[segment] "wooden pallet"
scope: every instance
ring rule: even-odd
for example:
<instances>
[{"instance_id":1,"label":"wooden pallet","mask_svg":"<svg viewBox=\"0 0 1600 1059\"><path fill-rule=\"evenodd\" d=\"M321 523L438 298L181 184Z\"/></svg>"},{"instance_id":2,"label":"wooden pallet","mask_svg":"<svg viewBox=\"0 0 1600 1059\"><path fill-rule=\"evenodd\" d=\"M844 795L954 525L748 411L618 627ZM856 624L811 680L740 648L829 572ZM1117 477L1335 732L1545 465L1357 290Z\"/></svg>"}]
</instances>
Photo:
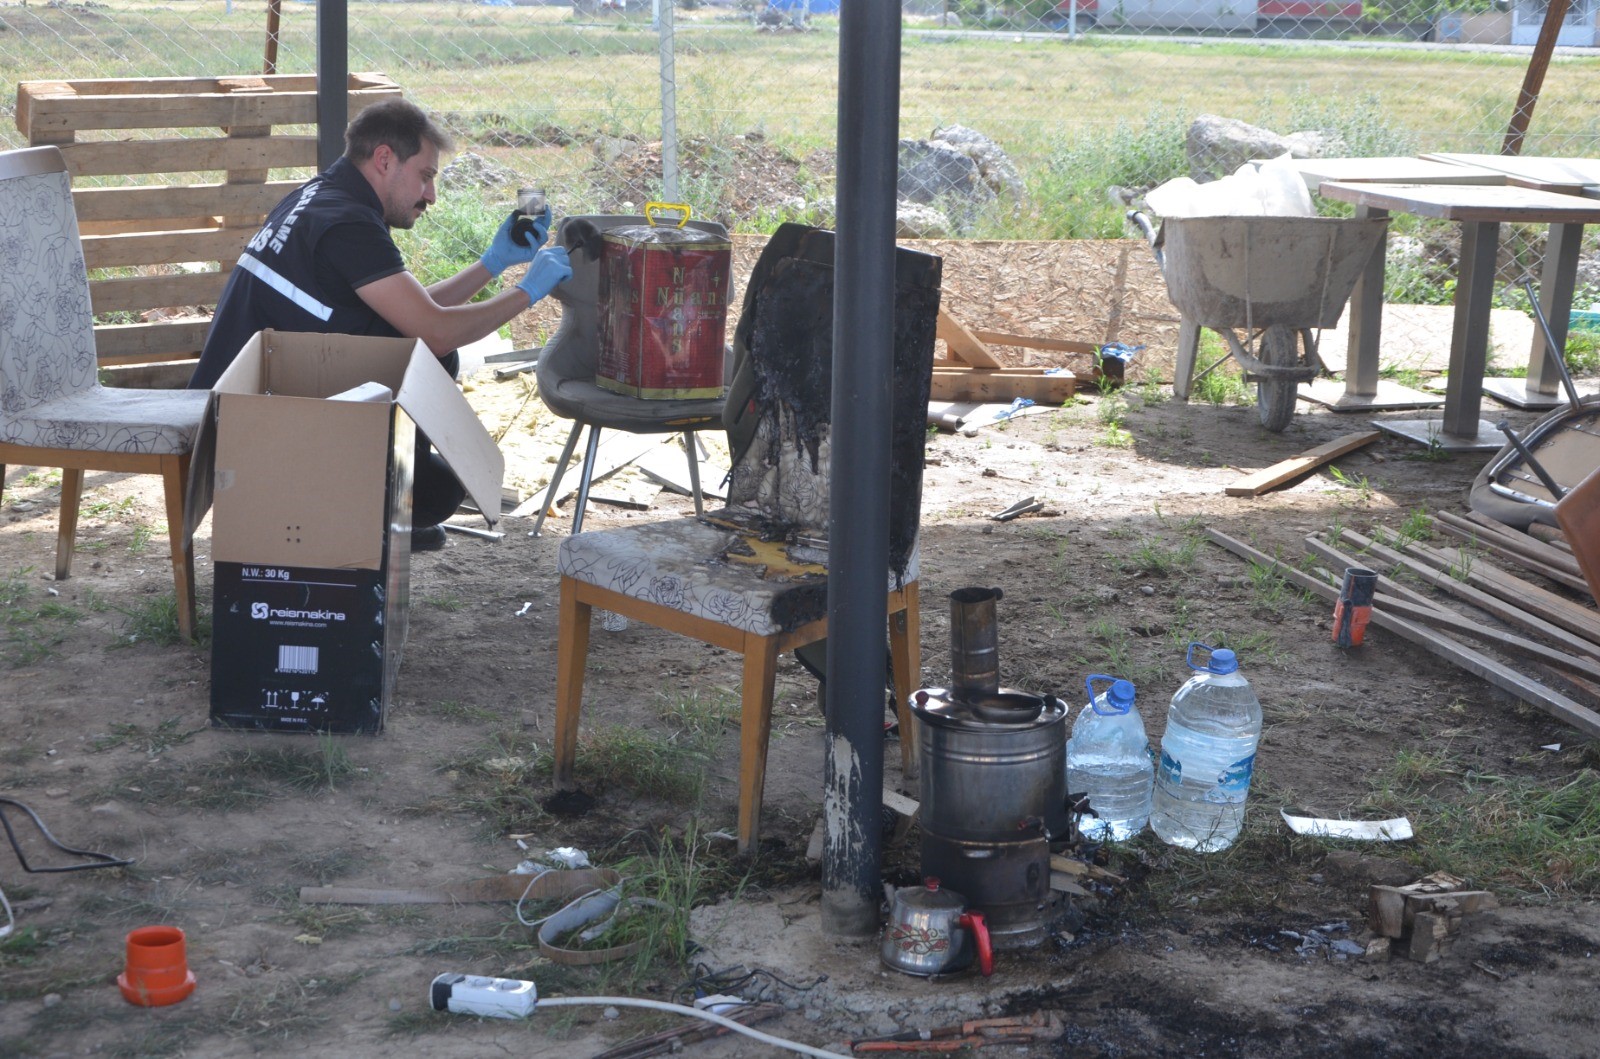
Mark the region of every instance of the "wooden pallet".
<instances>
[{"instance_id":1,"label":"wooden pallet","mask_svg":"<svg viewBox=\"0 0 1600 1059\"><path fill-rule=\"evenodd\" d=\"M1076 375L1069 371L1032 367L1004 367L988 347L992 344L1092 354L1098 350L1092 344L984 331L971 331L942 308L937 315L936 337L945 341L949 356L935 360L930 399L936 401L1009 402L1019 397L1029 399L1038 404L1062 404L1071 399L1076 389Z\"/></svg>"},{"instance_id":2,"label":"wooden pallet","mask_svg":"<svg viewBox=\"0 0 1600 1059\"><path fill-rule=\"evenodd\" d=\"M17 87L16 124L30 145L59 145L73 178L112 178L74 189L74 204L82 234L86 268L132 270L134 274L92 280L89 290L96 313L134 312L214 305L238 256L270 209L316 167L316 78L308 74L208 78L151 78L23 82ZM97 326L94 332L101 365L129 364L194 358L203 346L209 319ZM372 103L401 95L400 87L382 73L357 73L349 76L348 106L351 117ZM216 182L168 184L149 181L190 174ZM300 179L271 179L273 171L302 170ZM275 126L302 129L274 134Z\"/></svg>"}]
</instances>

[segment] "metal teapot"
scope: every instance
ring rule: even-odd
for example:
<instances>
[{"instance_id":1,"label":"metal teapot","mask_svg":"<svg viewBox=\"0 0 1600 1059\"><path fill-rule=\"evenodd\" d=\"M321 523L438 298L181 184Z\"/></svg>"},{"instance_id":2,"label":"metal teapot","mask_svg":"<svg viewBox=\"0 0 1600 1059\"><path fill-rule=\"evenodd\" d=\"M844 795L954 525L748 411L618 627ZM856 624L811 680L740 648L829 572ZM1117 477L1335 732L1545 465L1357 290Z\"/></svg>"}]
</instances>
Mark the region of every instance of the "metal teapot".
<instances>
[{"instance_id":1,"label":"metal teapot","mask_svg":"<svg viewBox=\"0 0 1600 1059\"><path fill-rule=\"evenodd\" d=\"M953 891L941 890L938 878L928 877L923 888L909 887L898 889L894 895L880 950L881 961L888 967L913 975L935 976L952 974L969 968L975 956L982 976L993 974L993 961L988 930L982 912L967 911L965 897Z\"/></svg>"}]
</instances>

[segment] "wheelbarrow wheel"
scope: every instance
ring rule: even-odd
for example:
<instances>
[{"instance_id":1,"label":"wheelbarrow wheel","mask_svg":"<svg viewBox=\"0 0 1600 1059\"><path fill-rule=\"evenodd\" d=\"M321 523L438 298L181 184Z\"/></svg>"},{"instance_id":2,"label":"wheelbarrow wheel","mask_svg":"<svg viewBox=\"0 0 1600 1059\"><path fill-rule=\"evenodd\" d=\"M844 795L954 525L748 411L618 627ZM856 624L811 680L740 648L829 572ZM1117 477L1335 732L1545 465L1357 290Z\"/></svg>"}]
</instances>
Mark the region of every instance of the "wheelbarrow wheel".
<instances>
[{"instance_id":1,"label":"wheelbarrow wheel","mask_svg":"<svg viewBox=\"0 0 1600 1059\"><path fill-rule=\"evenodd\" d=\"M1276 433L1284 431L1291 421L1295 410L1298 383L1293 377L1271 376L1260 376L1257 385L1258 408L1261 422L1266 430ZM1264 330L1261 346L1261 360L1271 367L1294 367L1299 360L1296 331L1284 325L1271 325Z\"/></svg>"}]
</instances>

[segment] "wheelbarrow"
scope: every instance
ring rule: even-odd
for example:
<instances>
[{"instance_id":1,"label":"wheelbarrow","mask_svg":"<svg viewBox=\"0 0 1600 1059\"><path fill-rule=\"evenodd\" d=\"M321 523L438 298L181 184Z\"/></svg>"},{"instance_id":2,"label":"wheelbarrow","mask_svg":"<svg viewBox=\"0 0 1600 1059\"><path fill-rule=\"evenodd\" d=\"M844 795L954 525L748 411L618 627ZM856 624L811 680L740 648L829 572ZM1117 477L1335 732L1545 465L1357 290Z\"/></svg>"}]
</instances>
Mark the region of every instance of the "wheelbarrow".
<instances>
[{"instance_id":1,"label":"wheelbarrow","mask_svg":"<svg viewBox=\"0 0 1600 1059\"><path fill-rule=\"evenodd\" d=\"M1268 431L1281 432L1293 418L1297 386L1327 370L1318 356L1315 330L1335 326L1363 268L1384 237L1388 219L1350 219L1286 216L1166 217L1157 233L1143 214L1133 211L1128 215L1148 236L1167 285L1169 298L1182 314L1174 382L1174 396L1187 401L1192 383L1201 327L1211 328L1226 340L1230 353L1256 382L1261 423Z\"/></svg>"}]
</instances>

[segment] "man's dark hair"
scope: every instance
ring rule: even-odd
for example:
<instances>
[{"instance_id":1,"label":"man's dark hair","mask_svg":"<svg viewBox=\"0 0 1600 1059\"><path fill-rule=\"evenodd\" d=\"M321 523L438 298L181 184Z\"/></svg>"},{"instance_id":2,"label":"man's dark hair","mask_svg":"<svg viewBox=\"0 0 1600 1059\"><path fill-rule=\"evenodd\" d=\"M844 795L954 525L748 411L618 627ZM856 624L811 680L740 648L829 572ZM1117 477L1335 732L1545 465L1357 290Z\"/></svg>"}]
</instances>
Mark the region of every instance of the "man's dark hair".
<instances>
[{"instance_id":1,"label":"man's dark hair","mask_svg":"<svg viewBox=\"0 0 1600 1059\"><path fill-rule=\"evenodd\" d=\"M421 108L401 98L395 98L371 105L360 112L348 125L345 136L345 157L358 164L372 157L379 146L388 145L401 163L420 152L424 141L431 143L442 153L450 153L455 146L449 134L433 122Z\"/></svg>"}]
</instances>

